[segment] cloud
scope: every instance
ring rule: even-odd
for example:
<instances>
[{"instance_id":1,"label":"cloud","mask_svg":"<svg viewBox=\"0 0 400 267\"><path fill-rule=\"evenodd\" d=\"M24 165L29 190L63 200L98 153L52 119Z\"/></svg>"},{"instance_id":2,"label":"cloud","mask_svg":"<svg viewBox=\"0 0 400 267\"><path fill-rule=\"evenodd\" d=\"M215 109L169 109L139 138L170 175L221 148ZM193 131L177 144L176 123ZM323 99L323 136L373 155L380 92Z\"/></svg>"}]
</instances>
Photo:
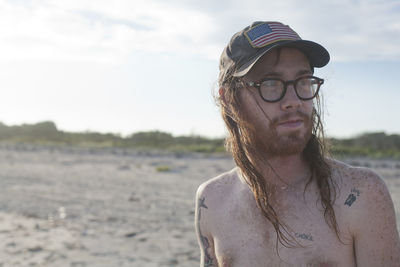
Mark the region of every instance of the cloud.
<instances>
[{"instance_id":1,"label":"cloud","mask_svg":"<svg viewBox=\"0 0 400 267\"><path fill-rule=\"evenodd\" d=\"M365 0L361 1L355 0L311 0L306 2L294 0L276 1L249 0L245 2L238 0L233 0L215 16L218 25L224 25L219 34L229 40L223 32L229 32L230 36L235 32L254 21L259 20L281 21L289 25L305 39L314 40L324 45L331 52L333 61L385 60L400 60L400 2L396 0Z\"/></svg>"},{"instance_id":2,"label":"cloud","mask_svg":"<svg viewBox=\"0 0 400 267\"><path fill-rule=\"evenodd\" d=\"M212 54L213 44L208 42L207 35L213 32L212 18L206 14L197 11L174 7L161 3L148 1L139 3L131 1L103 1L72 0L68 1L32 1L30 5L21 3L3 2L0 7L0 30L3 34L0 38L0 58L5 59L45 59L110 61L121 59L133 51L139 51L155 53L168 53L199 54L205 56Z\"/></svg>"},{"instance_id":3,"label":"cloud","mask_svg":"<svg viewBox=\"0 0 400 267\"><path fill-rule=\"evenodd\" d=\"M316 40L320 40L330 49L333 60L342 61L373 60L400 60L400 31L398 19L400 11L400 3L397 1L365 1L333 1L323 6L314 5L310 13L316 18L312 20L304 20L304 32L307 33L307 29L310 29L310 36Z\"/></svg>"},{"instance_id":4,"label":"cloud","mask_svg":"<svg viewBox=\"0 0 400 267\"><path fill-rule=\"evenodd\" d=\"M305 39L316 40L328 48L334 60L341 61L366 60L400 60L400 24L398 20L400 9L400 2L392 0L380 1L376 0L356 1L341 0L300 2L295 0L275 1L249 0L245 2L237 0L229 1L196 1L172 0L167 2L159 0L136 1L122 0L111 1L103 0L71 0L65 1L42 0L0 2L0 60L39 59L106 62L119 62L134 52L197 55L216 60L229 39L234 33L255 20L279 20L290 25Z\"/></svg>"}]
</instances>

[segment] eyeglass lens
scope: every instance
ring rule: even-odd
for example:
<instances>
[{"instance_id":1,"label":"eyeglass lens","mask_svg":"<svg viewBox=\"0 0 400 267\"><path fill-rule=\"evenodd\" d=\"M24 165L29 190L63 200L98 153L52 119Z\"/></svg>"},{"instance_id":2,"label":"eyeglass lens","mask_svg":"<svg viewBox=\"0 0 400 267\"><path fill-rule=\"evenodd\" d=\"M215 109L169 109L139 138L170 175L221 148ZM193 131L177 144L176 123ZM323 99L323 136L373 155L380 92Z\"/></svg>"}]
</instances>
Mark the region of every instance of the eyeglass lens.
<instances>
[{"instance_id":1,"label":"eyeglass lens","mask_svg":"<svg viewBox=\"0 0 400 267\"><path fill-rule=\"evenodd\" d=\"M276 79L269 79L262 82L260 86L260 90L262 97L268 100L273 101L281 98L285 90L285 84L283 81ZM314 97L319 86L320 85L318 80L312 77L304 77L294 82L294 86L298 96L303 99L309 99Z\"/></svg>"}]
</instances>

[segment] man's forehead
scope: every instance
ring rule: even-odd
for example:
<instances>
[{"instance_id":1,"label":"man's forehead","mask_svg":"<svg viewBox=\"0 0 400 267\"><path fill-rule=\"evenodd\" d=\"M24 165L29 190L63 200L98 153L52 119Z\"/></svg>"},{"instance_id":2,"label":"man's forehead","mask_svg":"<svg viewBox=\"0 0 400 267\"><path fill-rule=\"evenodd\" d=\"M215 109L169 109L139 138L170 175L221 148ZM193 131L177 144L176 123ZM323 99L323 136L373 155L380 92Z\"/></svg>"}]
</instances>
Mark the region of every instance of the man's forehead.
<instances>
[{"instance_id":1,"label":"man's forehead","mask_svg":"<svg viewBox=\"0 0 400 267\"><path fill-rule=\"evenodd\" d=\"M247 75L257 75L276 74L276 76L281 76L286 69L295 70L300 75L305 74L312 73L312 69L309 61L306 55L299 50L294 48L288 48L284 47L282 48L274 49L265 54L252 68Z\"/></svg>"},{"instance_id":2,"label":"man's forehead","mask_svg":"<svg viewBox=\"0 0 400 267\"><path fill-rule=\"evenodd\" d=\"M256 66L259 62L264 61L264 63L270 62L272 64L277 64L282 58L286 56L290 59L293 58L293 60L300 58L306 60L308 64L309 63L309 59L307 57L300 49L289 47L280 47L272 49L262 56L259 60L254 66Z\"/></svg>"}]
</instances>

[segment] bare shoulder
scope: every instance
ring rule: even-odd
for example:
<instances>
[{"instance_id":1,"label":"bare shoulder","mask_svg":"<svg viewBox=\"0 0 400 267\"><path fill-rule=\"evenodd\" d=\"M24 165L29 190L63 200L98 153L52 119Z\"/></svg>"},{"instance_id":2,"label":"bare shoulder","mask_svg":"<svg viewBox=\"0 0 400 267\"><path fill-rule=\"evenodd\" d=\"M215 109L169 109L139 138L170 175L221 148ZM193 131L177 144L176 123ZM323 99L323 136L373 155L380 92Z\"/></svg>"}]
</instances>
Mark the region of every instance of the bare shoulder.
<instances>
[{"instance_id":1,"label":"bare shoulder","mask_svg":"<svg viewBox=\"0 0 400 267\"><path fill-rule=\"evenodd\" d=\"M238 172L236 167L230 171L223 173L201 184L198 188L196 194L196 201L200 201L208 204L214 208L209 210L210 213L213 210L218 210L220 206L226 202L228 197L232 195L231 192L237 187L237 183L240 182L238 176Z\"/></svg>"},{"instance_id":2,"label":"bare shoulder","mask_svg":"<svg viewBox=\"0 0 400 267\"><path fill-rule=\"evenodd\" d=\"M383 196L389 194L386 185L384 181L376 172L369 168L352 166L340 161L336 160L329 160L332 171L332 176L334 181L337 185L339 189L341 195L345 195L352 194L356 196L361 196L361 194L367 194L378 193Z\"/></svg>"},{"instance_id":3,"label":"bare shoulder","mask_svg":"<svg viewBox=\"0 0 400 267\"><path fill-rule=\"evenodd\" d=\"M336 160L329 160L332 168L332 174L333 180L336 184L339 190L338 199L338 204L348 208L355 207L352 211L352 215L356 210L361 212L365 209L370 209L376 207L379 203L388 205L392 203L388 189L384 181L376 172L371 169L363 167L355 167Z\"/></svg>"},{"instance_id":4,"label":"bare shoulder","mask_svg":"<svg viewBox=\"0 0 400 267\"><path fill-rule=\"evenodd\" d=\"M386 224L391 229L396 226L393 202L388 189L383 179L375 172L371 169L363 167L354 167L339 161L333 160L331 162L333 176L339 187L339 196L336 204L347 214L350 220L350 227L355 237L364 230L367 221L370 225L375 224L377 226L382 223Z\"/></svg>"},{"instance_id":5,"label":"bare shoulder","mask_svg":"<svg viewBox=\"0 0 400 267\"><path fill-rule=\"evenodd\" d=\"M203 183L198 187L197 194L204 194L217 193L221 191L222 190L224 191L228 189L236 183L238 178L237 173L237 168L233 168L233 169L227 172L221 174L215 177L210 179Z\"/></svg>"},{"instance_id":6,"label":"bare shoulder","mask_svg":"<svg viewBox=\"0 0 400 267\"><path fill-rule=\"evenodd\" d=\"M352 166L337 160L330 159L329 162L332 172L332 179L336 186L337 190L335 205L338 212L342 215L350 229L354 235L357 231L361 221L369 216L371 212L381 212L381 206L387 206L384 210L391 212L389 207L393 207L393 203L386 185L382 178L370 168Z\"/></svg>"},{"instance_id":7,"label":"bare shoulder","mask_svg":"<svg viewBox=\"0 0 400 267\"><path fill-rule=\"evenodd\" d=\"M241 181L238 178L238 172L236 167L231 170L208 180L200 185L197 190L196 195L196 205L199 206L203 205L204 208L207 208L207 213L212 216L214 211L218 213L221 207L228 199L232 195L232 191L237 187L237 183Z\"/></svg>"}]
</instances>

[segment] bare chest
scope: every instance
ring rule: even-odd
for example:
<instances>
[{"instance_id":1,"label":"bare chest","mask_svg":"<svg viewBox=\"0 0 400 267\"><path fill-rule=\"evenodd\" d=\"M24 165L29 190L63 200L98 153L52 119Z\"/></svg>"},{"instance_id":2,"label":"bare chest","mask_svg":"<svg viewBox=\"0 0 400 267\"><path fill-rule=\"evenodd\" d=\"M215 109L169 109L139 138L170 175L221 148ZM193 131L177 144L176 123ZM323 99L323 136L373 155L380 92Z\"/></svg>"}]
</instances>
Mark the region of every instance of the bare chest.
<instances>
[{"instance_id":1,"label":"bare chest","mask_svg":"<svg viewBox=\"0 0 400 267\"><path fill-rule=\"evenodd\" d=\"M352 241L344 235L344 244L339 241L335 233L327 224L324 218L322 207L316 205L317 199L312 197L307 199L289 198L281 201L278 213L279 217L286 226L287 233L281 228L282 234L297 244L295 248L287 248L278 242L277 233L274 227L262 213L252 197L237 198L228 203L221 217L220 223L216 227L213 235L216 256L220 266L327 266L355 266Z\"/></svg>"}]
</instances>

